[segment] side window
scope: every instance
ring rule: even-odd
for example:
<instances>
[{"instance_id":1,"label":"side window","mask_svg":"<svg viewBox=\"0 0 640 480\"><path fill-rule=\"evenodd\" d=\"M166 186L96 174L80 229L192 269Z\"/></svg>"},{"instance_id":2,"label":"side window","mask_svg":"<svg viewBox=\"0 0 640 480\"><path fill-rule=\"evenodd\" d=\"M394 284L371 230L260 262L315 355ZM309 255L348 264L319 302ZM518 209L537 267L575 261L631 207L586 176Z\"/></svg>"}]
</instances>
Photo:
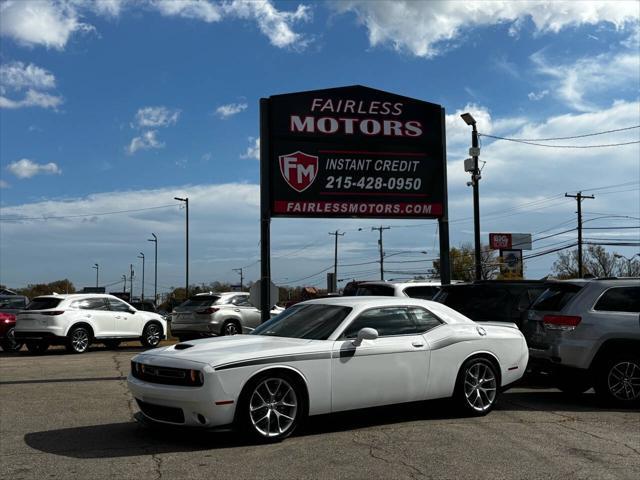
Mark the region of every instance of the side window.
<instances>
[{"instance_id":1,"label":"side window","mask_svg":"<svg viewBox=\"0 0 640 480\"><path fill-rule=\"evenodd\" d=\"M608 290L601 296L594 307L594 310L600 311L631 312L635 313L640 312L640 287L616 287Z\"/></svg>"},{"instance_id":2,"label":"side window","mask_svg":"<svg viewBox=\"0 0 640 480\"><path fill-rule=\"evenodd\" d=\"M422 308L416 307L410 307L409 310L414 317L417 324L418 330L421 334L444 323L432 313Z\"/></svg>"},{"instance_id":3,"label":"side window","mask_svg":"<svg viewBox=\"0 0 640 480\"><path fill-rule=\"evenodd\" d=\"M343 335L346 338L356 338L359 330L366 327L373 328L378 331L379 336L388 336L413 334L417 333L417 326L405 307L389 307L368 310L364 312L359 316L348 326Z\"/></svg>"},{"instance_id":4,"label":"side window","mask_svg":"<svg viewBox=\"0 0 640 480\"><path fill-rule=\"evenodd\" d=\"M87 298L89 299L84 299L77 302L74 306L80 309L85 310L108 310L108 306L104 298Z\"/></svg>"},{"instance_id":5,"label":"side window","mask_svg":"<svg viewBox=\"0 0 640 480\"><path fill-rule=\"evenodd\" d=\"M120 300L109 298L108 300L110 308L111 311L128 312L129 310L129 306Z\"/></svg>"},{"instance_id":6,"label":"side window","mask_svg":"<svg viewBox=\"0 0 640 480\"><path fill-rule=\"evenodd\" d=\"M232 303L237 306L250 307L252 307L251 303L249 303L248 298L247 296L237 296L233 298Z\"/></svg>"}]
</instances>

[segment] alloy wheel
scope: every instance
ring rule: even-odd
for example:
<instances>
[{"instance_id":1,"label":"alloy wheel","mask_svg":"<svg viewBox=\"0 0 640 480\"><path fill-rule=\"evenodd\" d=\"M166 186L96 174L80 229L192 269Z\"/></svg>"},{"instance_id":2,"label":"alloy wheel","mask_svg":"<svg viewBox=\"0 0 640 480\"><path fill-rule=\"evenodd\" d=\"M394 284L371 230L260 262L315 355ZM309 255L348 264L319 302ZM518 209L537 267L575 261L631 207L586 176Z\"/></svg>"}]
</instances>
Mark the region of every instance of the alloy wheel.
<instances>
[{"instance_id":1,"label":"alloy wheel","mask_svg":"<svg viewBox=\"0 0 640 480\"><path fill-rule=\"evenodd\" d=\"M147 325L146 334L146 341L148 345L153 346L157 345L160 341L160 332L158 327L154 324Z\"/></svg>"},{"instance_id":2,"label":"alloy wheel","mask_svg":"<svg viewBox=\"0 0 640 480\"><path fill-rule=\"evenodd\" d=\"M231 322L228 323L224 325L224 335L236 335L240 333L238 327L235 323Z\"/></svg>"},{"instance_id":3,"label":"alloy wheel","mask_svg":"<svg viewBox=\"0 0 640 480\"><path fill-rule=\"evenodd\" d=\"M87 349L89 345L89 338L88 334L86 330L82 328L77 328L79 329L74 330L72 334L71 339L72 346L74 351L81 353Z\"/></svg>"},{"instance_id":4,"label":"alloy wheel","mask_svg":"<svg viewBox=\"0 0 640 480\"><path fill-rule=\"evenodd\" d=\"M607 380L610 393L618 400L627 401L631 401L640 398L640 366L632 361L621 361L613 365L609 371Z\"/></svg>"},{"instance_id":5,"label":"alloy wheel","mask_svg":"<svg viewBox=\"0 0 640 480\"><path fill-rule=\"evenodd\" d=\"M262 436L266 438L275 438L286 434L294 425L298 410L298 398L294 387L286 380L282 378L268 378L259 383L252 392L249 403L249 416L255 430Z\"/></svg>"},{"instance_id":6,"label":"alloy wheel","mask_svg":"<svg viewBox=\"0 0 640 480\"><path fill-rule=\"evenodd\" d=\"M465 374L464 381L464 393L469 406L478 412L483 412L489 409L495 401L497 384L495 375L492 369L486 363L478 362L470 365Z\"/></svg>"}]
</instances>

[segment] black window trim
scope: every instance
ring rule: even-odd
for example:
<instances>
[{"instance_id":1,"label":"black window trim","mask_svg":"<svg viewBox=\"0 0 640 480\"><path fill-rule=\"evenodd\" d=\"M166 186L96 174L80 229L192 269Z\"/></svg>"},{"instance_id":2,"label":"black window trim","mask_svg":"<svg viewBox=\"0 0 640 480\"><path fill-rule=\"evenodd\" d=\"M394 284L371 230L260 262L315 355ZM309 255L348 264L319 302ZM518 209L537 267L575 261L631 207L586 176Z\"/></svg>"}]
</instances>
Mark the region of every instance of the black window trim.
<instances>
[{"instance_id":1,"label":"black window trim","mask_svg":"<svg viewBox=\"0 0 640 480\"><path fill-rule=\"evenodd\" d=\"M593 303L590 309L590 313L614 313L619 314L638 315L639 312L634 312L615 310L596 310L595 307L603 296L610 290L618 288L638 288L638 285L614 285L616 286L611 286L602 291Z\"/></svg>"},{"instance_id":2,"label":"black window trim","mask_svg":"<svg viewBox=\"0 0 640 480\"><path fill-rule=\"evenodd\" d=\"M420 333L417 334L419 335L423 335L436 329L442 326L447 324L443 319L430 310L422 306L414 305L408 305L407 308L416 308L424 310L431 314L434 317L440 322L440 324L434 327L424 331ZM418 327L417 319L413 313L409 312L409 315L413 317L416 324Z\"/></svg>"}]
</instances>

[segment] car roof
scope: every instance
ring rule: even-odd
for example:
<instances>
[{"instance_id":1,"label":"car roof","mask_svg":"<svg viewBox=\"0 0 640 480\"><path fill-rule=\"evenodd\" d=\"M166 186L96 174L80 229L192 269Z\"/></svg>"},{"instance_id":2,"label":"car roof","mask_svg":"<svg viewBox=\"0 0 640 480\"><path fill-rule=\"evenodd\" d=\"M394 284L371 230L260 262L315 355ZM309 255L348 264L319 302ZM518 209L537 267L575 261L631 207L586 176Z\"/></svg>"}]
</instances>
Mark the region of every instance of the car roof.
<instances>
[{"instance_id":1,"label":"car roof","mask_svg":"<svg viewBox=\"0 0 640 480\"><path fill-rule=\"evenodd\" d=\"M247 292L229 291L227 292L203 292L195 294L194 296L208 296L239 295L249 295L249 293Z\"/></svg>"},{"instance_id":2,"label":"car roof","mask_svg":"<svg viewBox=\"0 0 640 480\"><path fill-rule=\"evenodd\" d=\"M322 304L355 307L369 307L407 305L425 306L427 304L433 304L440 305L436 302L408 297L378 296L349 296L347 297L330 297L318 299L313 299L302 302L298 304Z\"/></svg>"},{"instance_id":3,"label":"car roof","mask_svg":"<svg viewBox=\"0 0 640 480\"><path fill-rule=\"evenodd\" d=\"M53 294L37 296L33 300L45 298L52 298L62 300L68 300L89 298L118 298L110 294L90 293L78 293L76 294Z\"/></svg>"}]
</instances>

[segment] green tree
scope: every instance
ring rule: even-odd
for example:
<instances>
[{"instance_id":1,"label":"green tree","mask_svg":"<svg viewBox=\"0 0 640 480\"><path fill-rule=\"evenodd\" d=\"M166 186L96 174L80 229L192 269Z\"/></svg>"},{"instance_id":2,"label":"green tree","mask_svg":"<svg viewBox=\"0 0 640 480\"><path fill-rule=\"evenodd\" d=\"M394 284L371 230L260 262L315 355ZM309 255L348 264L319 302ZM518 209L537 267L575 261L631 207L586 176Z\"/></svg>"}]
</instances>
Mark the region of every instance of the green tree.
<instances>
[{"instance_id":1,"label":"green tree","mask_svg":"<svg viewBox=\"0 0 640 480\"><path fill-rule=\"evenodd\" d=\"M17 289L17 293L32 298L42 295L49 295L54 293L63 294L77 292L72 282L67 279L59 280L45 284L28 284L26 288Z\"/></svg>"},{"instance_id":2,"label":"green tree","mask_svg":"<svg viewBox=\"0 0 640 480\"><path fill-rule=\"evenodd\" d=\"M451 280L471 281L475 280L475 247L470 243L462 243L458 248L454 247L450 249ZM499 264L496 253L486 245L481 245L481 265L482 279L495 279L499 272ZM434 272L436 277L440 277L440 260L433 261Z\"/></svg>"}]
</instances>

